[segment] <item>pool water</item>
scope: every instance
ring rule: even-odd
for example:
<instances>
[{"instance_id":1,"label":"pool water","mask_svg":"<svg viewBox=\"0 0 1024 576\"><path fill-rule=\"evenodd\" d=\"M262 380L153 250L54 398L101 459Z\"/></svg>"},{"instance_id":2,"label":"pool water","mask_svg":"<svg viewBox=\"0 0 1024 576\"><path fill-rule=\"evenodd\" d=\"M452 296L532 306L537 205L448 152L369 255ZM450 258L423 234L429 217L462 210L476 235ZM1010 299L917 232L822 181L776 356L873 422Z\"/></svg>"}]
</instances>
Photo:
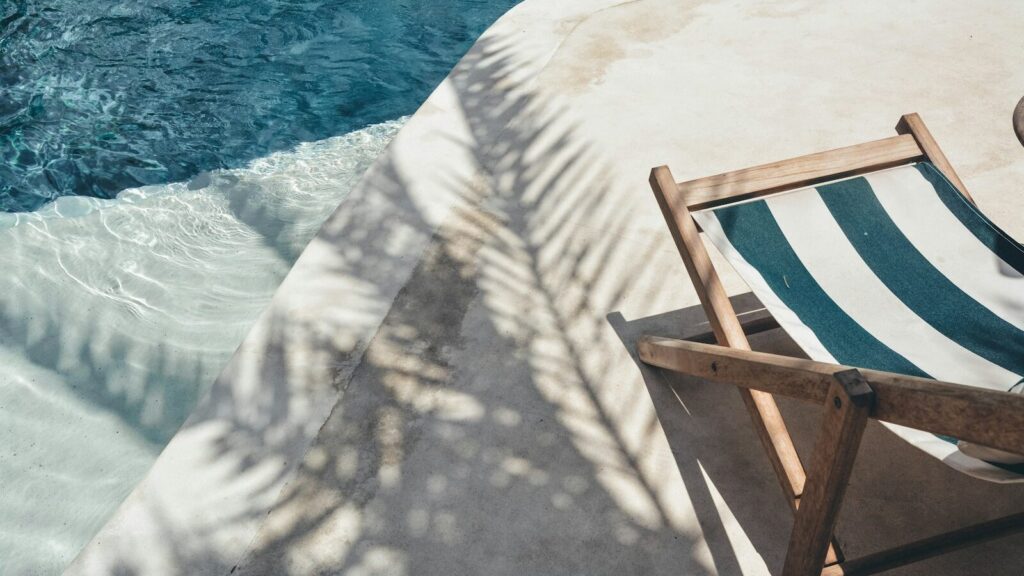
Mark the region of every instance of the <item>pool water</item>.
<instances>
[{"instance_id":1,"label":"pool water","mask_svg":"<svg viewBox=\"0 0 1024 576\"><path fill-rule=\"evenodd\" d=\"M187 0L7 0L0 4L0 247L5 268L0 285L0 574L57 574L67 565L139 480L229 358L306 243L402 125L485 28L513 4L514 0Z\"/></svg>"},{"instance_id":2,"label":"pool water","mask_svg":"<svg viewBox=\"0 0 1024 576\"><path fill-rule=\"evenodd\" d=\"M484 28L513 2L473 0L150 0L141 3L118 0L5 0L0 6L0 138L4 163L0 164L0 207L7 211L31 210L58 196L83 195L110 198L127 188L187 179L204 170L241 167L249 160L305 142L334 136L413 112Z\"/></svg>"}]
</instances>

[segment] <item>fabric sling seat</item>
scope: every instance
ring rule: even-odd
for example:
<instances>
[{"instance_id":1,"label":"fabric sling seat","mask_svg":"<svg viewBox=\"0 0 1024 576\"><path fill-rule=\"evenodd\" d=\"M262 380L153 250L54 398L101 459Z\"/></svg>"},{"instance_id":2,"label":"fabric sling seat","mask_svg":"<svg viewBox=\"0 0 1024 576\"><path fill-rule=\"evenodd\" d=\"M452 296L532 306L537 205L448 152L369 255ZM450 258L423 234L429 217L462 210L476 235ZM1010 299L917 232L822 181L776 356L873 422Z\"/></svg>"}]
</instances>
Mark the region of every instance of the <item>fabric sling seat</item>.
<instances>
[{"instance_id":1,"label":"fabric sling seat","mask_svg":"<svg viewBox=\"0 0 1024 576\"><path fill-rule=\"evenodd\" d=\"M683 340L645 334L635 345L644 364L736 386L795 517L782 576L847 576L872 574L1024 530L1024 511L857 558L847 560L832 535L867 420L876 419L900 437L959 472L997 483L1024 482L1024 248L983 215L918 115L907 114L897 123L898 136L679 183L665 165L652 170L650 183L713 332ZM773 396L781 395L820 405L823 414L815 445L805 469ZM700 237L702 231L759 298L769 315L738 317ZM782 327L807 355L806 359L752 351L746 335L775 327Z\"/></svg>"},{"instance_id":2,"label":"fabric sling seat","mask_svg":"<svg viewBox=\"0 0 1024 576\"><path fill-rule=\"evenodd\" d=\"M1024 378L1024 249L976 209L931 163L922 162L768 197L692 213L696 221L782 327L810 358L821 361L886 371L1009 392ZM988 463L959 451L953 438L885 424L903 439L962 472L996 482L1024 482L1024 464Z\"/></svg>"}]
</instances>

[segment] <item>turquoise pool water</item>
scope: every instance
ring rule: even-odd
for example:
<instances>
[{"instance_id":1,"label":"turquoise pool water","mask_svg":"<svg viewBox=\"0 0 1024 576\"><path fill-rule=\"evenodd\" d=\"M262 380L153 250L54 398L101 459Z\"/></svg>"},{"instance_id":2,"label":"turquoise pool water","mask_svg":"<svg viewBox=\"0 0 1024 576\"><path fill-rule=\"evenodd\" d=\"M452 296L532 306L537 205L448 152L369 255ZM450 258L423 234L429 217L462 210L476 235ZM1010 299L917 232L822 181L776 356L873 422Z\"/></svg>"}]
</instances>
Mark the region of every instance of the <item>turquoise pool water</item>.
<instances>
[{"instance_id":1,"label":"turquoise pool water","mask_svg":"<svg viewBox=\"0 0 1024 576\"><path fill-rule=\"evenodd\" d=\"M6 0L0 7L0 138L4 162L0 165L0 210L31 210L58 196L81 195L110 198L127 188L187 179L204 170L239 167L253 159L306 142L324 139L413 112L484 28L513 3L508 0L152 0L143 3L120 0Z\"/></svg>"},{"instance_id":2,"label":"turquoise pool water","mask_svg":"<svg viewBox=\"0 0 1024 576\"><path fill-rule=\"evenodd\" d=\"M399 128L485 28L515 0L152 0L145 2L102 0L8 0L0 4L0 233L5 270L0 283L0 574L57 574L69 562L141 478L223 366L306 243Z\"/></svg>"}]
</instances>

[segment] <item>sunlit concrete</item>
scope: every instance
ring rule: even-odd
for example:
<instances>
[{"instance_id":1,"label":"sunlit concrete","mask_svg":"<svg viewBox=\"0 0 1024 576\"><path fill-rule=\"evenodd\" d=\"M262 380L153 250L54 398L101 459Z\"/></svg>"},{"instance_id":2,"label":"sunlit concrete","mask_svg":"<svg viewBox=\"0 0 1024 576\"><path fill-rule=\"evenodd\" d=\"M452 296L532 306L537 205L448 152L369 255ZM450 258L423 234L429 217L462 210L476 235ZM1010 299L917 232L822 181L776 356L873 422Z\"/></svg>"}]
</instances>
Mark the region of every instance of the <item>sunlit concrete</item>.
<instances>
[{"instance_id":1,"label":"sunlit concrete","mask_svg":"<svg viewBox=\"0 0 1024 576\"><path fill-rule=\"evenodd\" d=\"M920 112L983 210L1017 238L1024 237L1024 152L1011 130L1010 116L1023 88L1024 6L1016 3L775 2L756 5L735 2L528 0L488 31L400 134L306 250L227 369L143 482L70 569L69 574L771 574L779 571L792 518L734 391L640 368L631 353L635 337L646 331L669 335L690 331L704 320L646 183L649 167L668 163L680 180L890 135L900 113ZM837 536L850 556L1024 507L1024 489L986 484L952 472L873 424L855 473ZM902 574L1019 574L1024 556L1019 536L902 570ZM813 440L817 413L808 407L783 404L804 454ZM793 351L792 344L778 332L756 339L758 348ZM724 280L733 295L747 292L735 275Z\"/></svg>"}]
</instances>

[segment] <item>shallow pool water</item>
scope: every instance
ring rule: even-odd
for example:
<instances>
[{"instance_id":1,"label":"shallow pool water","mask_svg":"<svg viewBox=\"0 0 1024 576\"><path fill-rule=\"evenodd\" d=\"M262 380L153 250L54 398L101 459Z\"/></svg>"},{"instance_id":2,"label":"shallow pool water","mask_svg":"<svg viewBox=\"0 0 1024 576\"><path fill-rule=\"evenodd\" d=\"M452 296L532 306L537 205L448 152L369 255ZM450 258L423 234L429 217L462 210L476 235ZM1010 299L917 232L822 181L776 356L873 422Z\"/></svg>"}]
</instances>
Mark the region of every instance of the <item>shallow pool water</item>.
<instances>
[{"instance_id":1,"label":"shallow pool water","mask_svg":"<svg viewBox=\"0 0 1024 576\"><path fill-rule=\"evenodd\" d=\"M0 240L5 270L0 277L0 546L0 574L58 574L138 482L230 356L308 240L414 110L478 36L514 0L152 0L146 3L105 0L10 0L0 4Z\"/></svg>"}]
</instances>

